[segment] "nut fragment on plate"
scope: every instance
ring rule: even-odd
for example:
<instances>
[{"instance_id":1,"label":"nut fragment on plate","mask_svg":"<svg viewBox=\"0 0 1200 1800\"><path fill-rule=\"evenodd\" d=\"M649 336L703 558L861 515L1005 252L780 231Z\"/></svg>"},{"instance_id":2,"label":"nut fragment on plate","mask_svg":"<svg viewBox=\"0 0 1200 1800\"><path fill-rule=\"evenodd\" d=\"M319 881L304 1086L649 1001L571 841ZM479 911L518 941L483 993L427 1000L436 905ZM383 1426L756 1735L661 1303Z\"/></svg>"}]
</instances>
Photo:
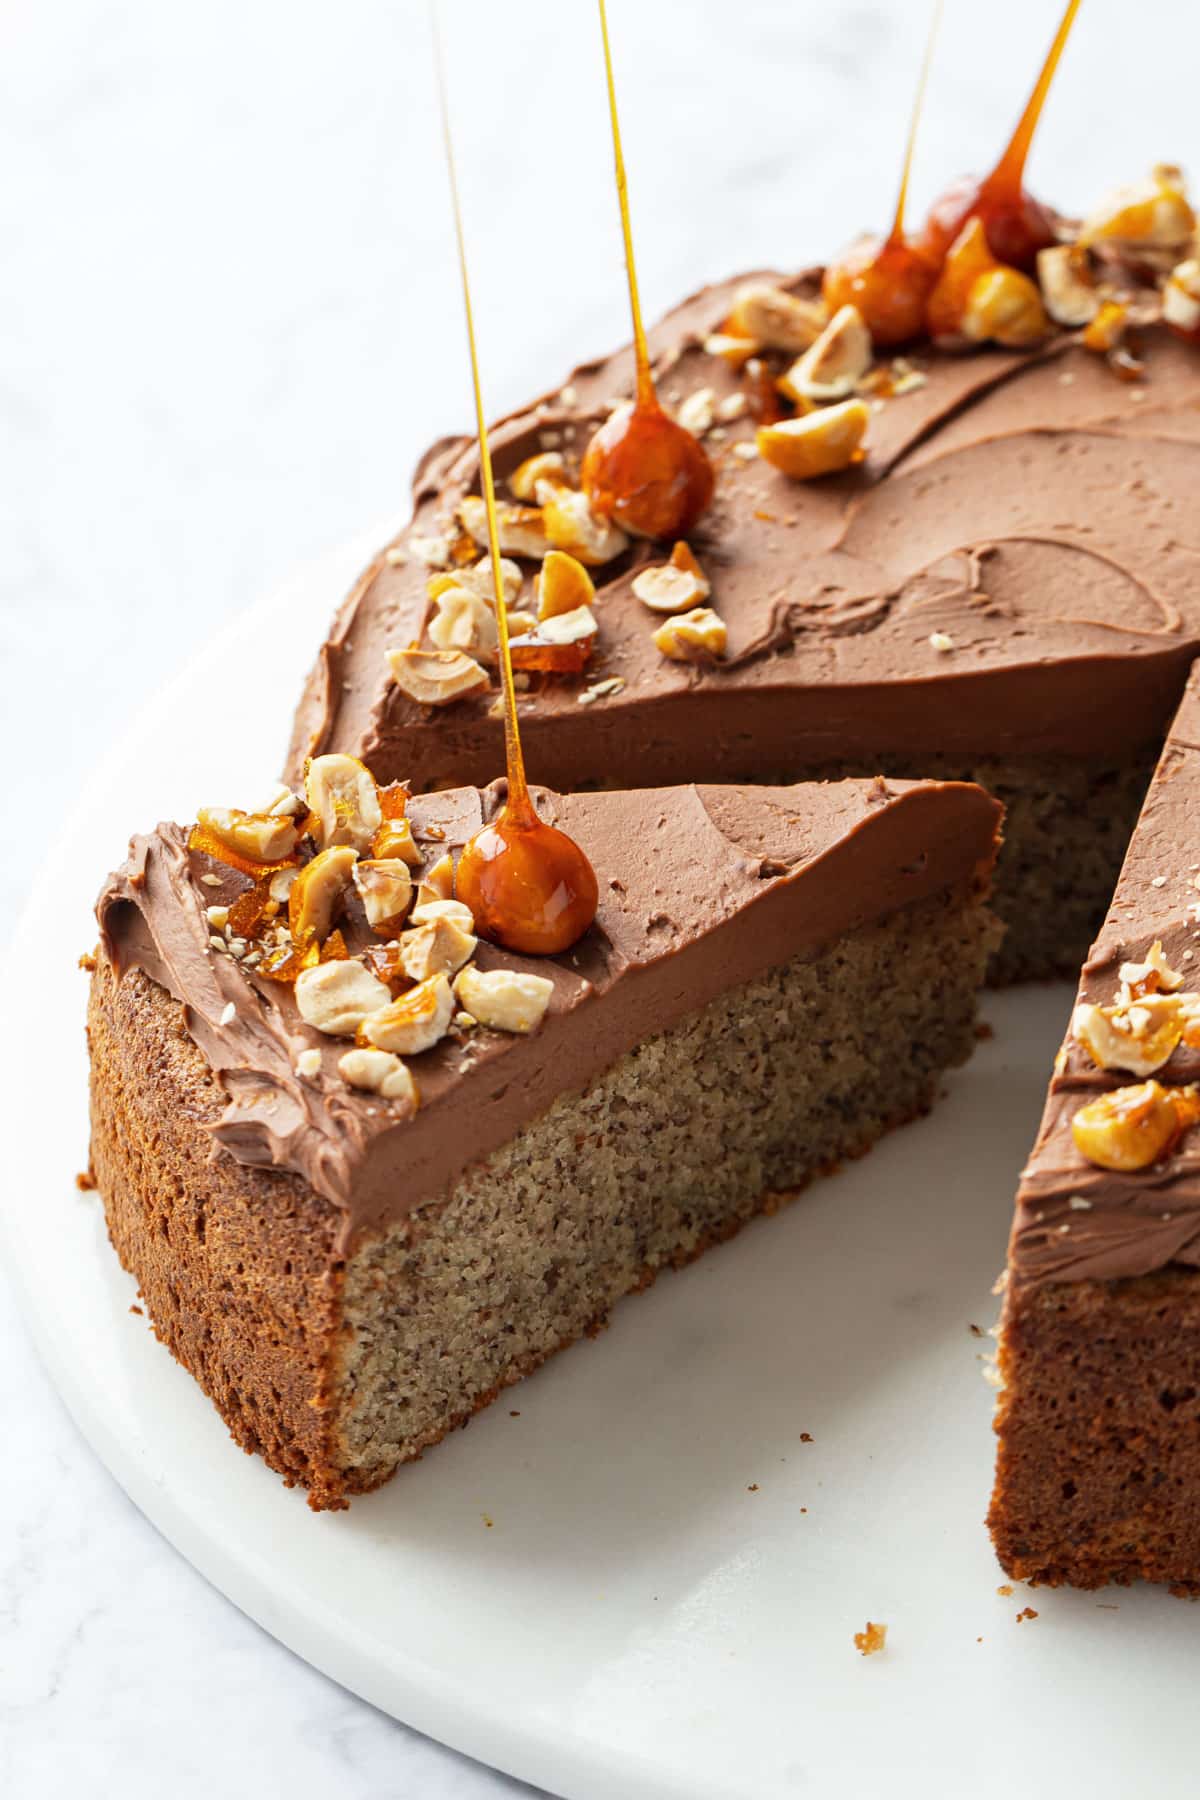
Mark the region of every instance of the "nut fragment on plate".
<instances>
[{"instance_id":1,"label":"nut fragment on plate","mask_svg":"<svg viewBox=\"0 0 1200 1800\"><path fill-rule=\"evenodd\" d=\"M454 918L440 916L402 932L399 939L402 966L413 981L421 982L437 974L453 975L474 955L477 942Z\"/></svg>"},{"instance_id":2,"label":"nut fragment on plate","mask_svg":"<svg viewBox=\"0 0 1200 1800\"><path fill-rule=\"evenodd\" d=\"M1183 1037L1185 1015L1181 996L1166 993L1148 995L1126 1003L1108 1006L1079 1003L1073 1015L1073 1034L1099 1068L1149 1076L1168 1062Z\"/></svg>"},{"instance_id":3,"label":"nut fragment on plate","mask_svg":"<svg viewBox=\"0 0 1200 1800\"><path fill-rule=\"evenodd\" d=\"M568 485L563 456L558 451L544 451L525 459L514 471L509 479L509 487L516 498L523 502L540 502L543 496L542 491L546 484L551 488Z\"/></svg>"},{"instance_id":4,"label":"nut fragment on plate","mask_svg":"<svg viewBox=\"0 0 1200 1800\"><path fill-rule=\"evenodd\" d=\"M405 1100L415 1109L419 1102L416 1084L409 1070L394 1053L372 1048L356 1047L343 1054L338 1061L339 1072L348 1085L361 1090L375 1093L385 1100Z\"/></svg>"},{"instance_id":5,"label":"nut fragment on plate","mask_svg":"<svg viewBox=\"0 0 1200 1800\"><path fill-rule=\"evenodd\" d=\"M805 400L825 401L842 399L851 395L871 364L873 351L870 333L857 308L847 303L839 309L812 344L787 372L781 383L785 392Z\"/></svg>"},{"instance_id":6,"label":"nut fragment on plate","mask_svg":"<svg viewBox=\"0 0 1200 1800\"><path fill-rule=\"evenodd\" d=\"M1042 249L1037 256L1037 274L1046 311L1055 322L1067 327L1080 327L1088 324L1099 310L1101 299L1086 255L1073 245L1059 244Z\"/></svg>"},{"instance_id":7,"label":"nut fragment on plate","mask_svg":"<svg viewBox=\"0 0 1200 1800\"><path fill-rule=\"evenodd\" d=\"M685 613L670 617L653 633L653 640L660 653L671 660L685 662L703 662L720 659L725 655L727 646L727 631L725 623L716 612L709 608L696 607Z\"/></svg>"},{"instance_id":8,"label":"nut fragment on plate","mask_svg":"<svg viewBox=\"0 0 1200 1800\"><path fill-rule=\"evenodd\" d=\"M1174 164L1156 165L1147 179L1115 189L1084 222L1078 241L1084 246L1110 241L1139 249L1184 251L1196 228L1196 217L1188 201L1182 171Z\"/></svg>"},{"instance_id":9,"label":"nut fragment on plate","mask_svg":"<svg viewBox=\"0 0 1200 1800\"><path fill-rule=\"evenodd\" d=\"M454 984L460 1005L480 1024L495 1029L518 1034L529 1034L541 1024L553 992L553 982L545 977L503 969L484 971L470 966L462 970Z\"/></svg>"},{"instance_id":10,"label":"nut fragment on plate","mask_svg":"<svg viewBox=\"0 0 1200 1800\"><path fill-rule=\"evenodd\" d=\"M455 1009L453 993L446 975L438 973L428 978L379 1010L374 1010L361 1021L360 1041L367 1045L392 1051L399 1055L417 1055L437 1044L447 1031Z\"/></svg>"},{"instance_id":11,"label":"nut fragment on plate","mask_svg":"<svg viewBox=\"0 0 1200 1800\"><path fill-rule=\"evenodd\" d=\"M770 283L746 283L736 293L728 324L734 334L755 341L758 347L793 352L803 352L815 341L825 326L827 315L825 307L820 301L799 298Z\"/></svg>"},{"instance_id":12,"label":"nut fragment on plate","mask_svg":"<svg viewBox=\"0 0 1200 1800\"><path fill-rule=\"evenodd\" d=\"M562 550L551 550L547 554L535 583L538 621L572 612L581 606L590 607L595 599L595 585L583 564L575 557Z\"/></svg>"},{"instance_id":13,"label":"nut fragment on plate","mask_svg":"<svg viewBox=\"0 0 1200 1800\"><path fill-rule=\"evenodd\" d=\"M327 753L308 762L305 774L305 794L313 822L312 831L319 848L349 844L360 853L366 853L383 817L374 779L360 760L342 753Z\"/></svg>"},{"instance_id":14,"label":"nut fragment on plate","mask_svg":"<svg viewBox=\"0 0 1200 1800\"><path fill-rule=\"evenodd\" d=\"M297 824L291 816L277 814L261 815L230 808L199 808L197 816L199 831L236 855L255 864L269 864L284 861L294 854L298 838Z\"/></svg>"},{"instance_id":15,"label":"nut fragment on plate","mask_svg":"<svg viewBox=\"0 0 1200 1800\"><path fill-rule=\"evenodd\" d=\"M1195 338L1200 332L1200 260L1190 257L1180 262L1172 271L1163 289L1163 317L1171 328L1185 337Z\"/></svg>"},{"instance_id":16,"label":"nut fragment on plate","mask_svg":"<svg viewBox=\"0 0 1200 1800\"><path fill-rule=\"evenodd\" d=\"M305 1022L328 1035L353 1036L367 1018L388 1006L391 996L389 989L357 961L348 960L323 963L301 971L296 977L295 996L298 1009Z\"/></svg>"},{"instance_id":17,"label":"nut fragment on plate","mask_svg":"<svg viewBox=\"0 0 1200 1800\"><path fill-rule=\"evenodd\" d=\"M627 548L629 539L619 527L593 513L585 493L565 487L548 496L542 508L546 538L549 546L568 552L586 566L599 566L612 560Z\"/></svg>"},{"instance_id":18,"label":"nut fragment on plate","mask_svg":"<svg viewBox=\"0 0 1200 1800\"><path fill-rule=\"evenodd\" d=\"M410 907L413 893L412 877L408 863L404 859L396 858L362 860L355 864L352 873L354 885L360 897L368 923L374 931L382 935L393 935Z\"/></svg>"},{"instance_id":19,"label":"nut fragment on plate","mask_svg":"<svg viewBox=\"0 0 1200 1800\"><path fill-rule=\"evenodd\" d=\"M489 688L490 684L486 670L472 658L460 651L429 651L416 648L388 649L387 656L393 680L400 689L420 705L441 706Z\"/></svg>"},{"instance_id":20,"label":"nut fragment on plate","mask_svg":"<svg viewBox=\"0 0 1200 1800\"><path fill-rule=\"evenodd\" d=\"M500 549L508 555L538 558L544 555L548 545L542 512L540 508L498 502L496 509L497 527ZM458 516L469 536L481 548L488 549L488 532L486 507L482 497L470 496L459 503Z\"/></svg>"},{"instance_id":21,"label":"nut fragment on plate","mask_svg":"<svg viewBox=\"0 0 1200 1800\"><path fill-rule=\"evenodd\" d=\"M856 398L820 409L804 416L759 427L756 436L757 453L791 479L808 480L845 469L862 460L864 440L870 417L870 408L864 400Z\"/></svg>"},{"instance_id":22,"label":"nut fragment on plate","mask_svg":"<svg viewBox=\"0 0 1200 1800\"><path fill-rule=\"evenodd\" d=\"M1200 1120L1200 1093L1195 1086L1169 1088L1152 1079L1134 1085L1124 1086L1104 1094L1080 1108L1072 1120L1072 1138L1080 1153L1096 1166L1118 1172L1138 1172L1163 1159L1174 1148L1183 1131Z\"/></svg>"},{"instance_id":23,"label":"nut fragment on plate","mask_svg":"<svg viewBox=\"0 0 1200 1800\"><path fill-rule=\"evenodd\" d=\"M494 661L498 653L498 630L494 608L477 593L465 586L451 585L441 589L434 603L436 610L427 627L429 638L437 649L444 652L458 651L483 662Z\"/></svg>"},{"instance_id":24,"label":"nut fragment on plate","mask_svg":"<svg viewBox=\"0 0 1200 1800\"><path fill-rule=\"evenodd\" d=\"M294 945L302 952L313 943L323 944L330 933L334 918L339 910L358 854L350 845L333 845L319 853L300 870L291 886L288 901L289 926Z\"/></svg>"},{"instance_id":25,"label":"nut fragment on plate","mask_svg":"<svg viewBox=\"0 0 1200 1800\"><path fill-rule=\"evenodd\" d=\"M680 541L675 544L668 563L649 566L638 572L631 585L633 594L652 610L665 613L683 612L710 596L711 585L686 542Z\"/></svg>"}]
</instances>

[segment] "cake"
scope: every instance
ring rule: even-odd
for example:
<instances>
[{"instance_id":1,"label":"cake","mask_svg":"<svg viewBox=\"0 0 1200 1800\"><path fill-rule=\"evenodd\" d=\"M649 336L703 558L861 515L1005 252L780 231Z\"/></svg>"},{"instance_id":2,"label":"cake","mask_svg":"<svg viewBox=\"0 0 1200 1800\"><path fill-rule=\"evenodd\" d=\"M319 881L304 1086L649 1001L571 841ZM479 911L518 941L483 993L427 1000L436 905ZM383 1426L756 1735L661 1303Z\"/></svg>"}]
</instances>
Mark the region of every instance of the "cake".
<instances>
[{"instance_id":1,"label":"cake","mask_svg":"<svg viewBox=\"0 0 1200 1800\"><path fill-rule=\"evenodd\" d=\"M524 959L476 940L452 890L454 857L503 798L503 785L410 797L337 754L311 764L304 801L283 790L256 814L207 811L189 832L168 824L139 840L103 892L89 1015L93 1167L116 1253L136 1279L157 1333L213 1400L235 1438L328 1509L382 1482L557 1349L600 1325L616 1300L721 1239L928 1106L940 1074L973 1045L976 993L997 929L985 902L1000 818L998 803L969 783L857 781L787 787L702 786L538 796L539 811L584 847L599 877L599 916L574 949L556 959ZM373 870L412 866L407 892L380 886Z\"/></svg>"},{"instance_id":2,"label":"cake","mask_svg":"<svg viewBox=\"0 0 1200 1800\"><path fill-rule=\"evenodd\" d=\"M990 1524L1001 1562L1014 1577L1087 1588L1142 1577L1200 1593L1200 1134L1196 1084L1200 1062L1200 670L1192 675L1133 836L1110 910L1081 974L1077 1006L1052 1079L1042 1124L1019 1190L1010 1249L999 1349L998 1464Z\"/></svg>"},{"instance_id":3,"label":"cake","mask_svg":"<svg viewBox=\"0 0 1200 1800\"><path fill-rule=\"evenodd\" d=\"M596 587L590 660L573 675L529 673L520 708L526 753L540 777L559 790L685 782L781 782L869 775L976 780L1004 801L1008 812L994 904L1010 930L992 972L1000 980L1075 974L1107 904L1159 747L1200 642L1200 598L1188 523L1200 480L1200 355L1152 315L1144 284L1129 311L1150 318L1137 341L1142 374L1088 346L1082 333L1052 326L1027 348L917 346L901 358L871 353L852 386L872 405L864 460L818 481L791 480L756 452L756 435L804 341L819 325L820 272L787 277L761 272L707 288L668 315L650 337L661 392L708 445L717 470L716 500L687 540L701 575L692 595L721 621L724 648L674 661L655 640L663 615L638 595L660 573L668 546L596 531L570 494L586 439L633 380L629 350L582 365L566 383L497 426L492 447L509 515L504 544L526 582L514 605L528 607L532 575L551 539L586 560ZM503 749L492 678L431 705L427 691L397 682L388 650L431 640L461 560L479 557L478 459L473 439L437 444L416 471L413 519L356 583L322 646L296 717L288 774L298 780L306 757L333 748L362 757L382 780L404 773L420 789L493 778ZM764 335L733 339L729 321Z\"/></svg>"}]
</instances>

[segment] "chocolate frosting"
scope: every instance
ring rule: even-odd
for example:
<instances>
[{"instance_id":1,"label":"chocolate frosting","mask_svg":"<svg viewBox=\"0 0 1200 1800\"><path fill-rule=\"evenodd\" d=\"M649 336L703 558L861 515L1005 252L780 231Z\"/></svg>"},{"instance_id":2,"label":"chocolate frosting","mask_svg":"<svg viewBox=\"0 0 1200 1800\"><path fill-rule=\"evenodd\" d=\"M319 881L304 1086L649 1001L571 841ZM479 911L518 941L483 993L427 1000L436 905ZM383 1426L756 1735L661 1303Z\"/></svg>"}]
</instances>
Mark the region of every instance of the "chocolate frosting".
<instances>
[{"instance_id":1,"label":"chocolate frosting","mask_svg":"<svg viewBox=\"0 0 1200 1800\"><path fill-rule=\"evenodd\" d=\"M1056 1065L1039 1134L1021 1182L1010 1248L1010 1280L1017 1284L1136 1276L1176 1263L1200 1267L1200 1129L1187 1130L1174 1153L1147 1171L1126 1175L1097 1168L1082 1158L1071 1137L1071 1120L1081 1105L1099 1093L1139 1080L1135 1075L1101 1070L1069 1035ZM1128 852L1109 915L1081 972L1079 999L1103 1005L1116 999L1122 962L1142 962L1151 943L1160 938L1169 964L1184 975L1186 992L1200 987L1200 848L1195 824L1200 811L1200 664L1189 681ZM1200 1052L1181 1045L1154 1078L1168 1085L1200 1080Z\"/></svg>"},{"instance_id":2,"label":"chocolate frosting","mask_svg":"<svg viewBox=\"0 0 1200 1800\"><path fill-rule=\"evenodd\" d=\"M633 574L664 551L642 541L602 573L597 659L584 680L548 679L520 702L529 763L553 786L779 778L833 761L870 764L878 754L1121 754L1161 738L1200 643L1200 551L1189 523L1200 481L1200 356L1157 326L1144 333L1146 380L1129 383L1066 334L1038 352L919 353L924 385L882 400L871 422L867 462L847 474L801 485L733 448L755 430L747 415L721 429L715 502L691 538L729 632L728 660L703 669L667 662L652 645L653 618L630 591ZM395 567L382 554L341 607L298 710L289 772L296 777L306 755L332 747L362 756L380 779L409 775L419 788L490 779L502 762L502 733L486 693L435 711L417 706L390 682L384 650L419 638L427 619L426 568L416 559ZM632 389L629 350L579 367L564 386L498 425L493 446L500 478L526 456L550 446L576 458L616 397ZM669 315L650 336L662 395L675 402L706 386L720 399L742 390L742 376L702 348L744 277L701 291ZM395 547L443 529L460 497L479 488L474 442L450 438L431 449L416 472L413 521ZM610 675L624 680L622 691L580 706L581 689ZM815 271L779 280L796 292L813 291Z\"/></svg>"},{"instance_id":3,"label":"chocolate frosting","mask_svg":"<svg viewBox=\"0 0 1200 1800\"><path fill-rule=\"evenodd\" d=\"M182 1003L185 1026L217 1076L227 1102L213 1136L238 1161L294 1171L343 1213L343 1249L363 1230L378 1227L448 1189L470 1164L500 1146L562 1093L579 1090L623 1053L724 991L800 954L815 954L835 936L949 887L988 879L1001 809L981 788L961 783L884 783L878 780L744 790L695 786L562 796L537 789L539 812L580 841L597 871L601 900L596 923L571 951L555 959L523 959L481 943L477 966L525 968L550 977L555 987L543 1028L528 1038L478 1028L410 1060L422 1100L416 1115L345 1085L336 1069L348 1041L322 1036L300 1020L291 988L262 978L211 944L206 907L231 901L246 879L188 848L184 830L169 824L133 841L129 860L106 884L97 906L104 950L119 974L137 966ZM413 798L408 811L418 843L458 849L503 802L504 785ZM295 1073L300 1051L316 1048L322 1063L315 1079Z\"/></svg>"}]
</instances>

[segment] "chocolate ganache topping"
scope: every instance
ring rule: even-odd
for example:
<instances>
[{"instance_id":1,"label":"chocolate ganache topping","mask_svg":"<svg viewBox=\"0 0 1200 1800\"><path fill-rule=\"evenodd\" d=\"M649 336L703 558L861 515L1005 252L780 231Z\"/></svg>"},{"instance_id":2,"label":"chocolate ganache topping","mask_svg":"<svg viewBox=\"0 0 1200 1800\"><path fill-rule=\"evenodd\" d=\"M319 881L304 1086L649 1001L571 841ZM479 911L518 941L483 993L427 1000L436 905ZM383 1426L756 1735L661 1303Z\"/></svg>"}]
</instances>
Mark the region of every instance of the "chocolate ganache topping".
<instances>
[{"instance_id":1,"label":"chocolate ganache topping","mask_svg":"<svg viewBox=\"0 0 1200 1800\"><path fill-rule=\"evenodd\" d=\"M1020 1186L1009 1256L1010 1281L1020 1284L1136 1276L1176 1263L1200 1267L1200 1129L1185 1130L1172 1152L1150 1167L1128 1174L1094 1166L1077 1149L1070 1130L1074 1116L1088 1100L1138 1080L1137 1075L1100 1068L1072 1032L1060 1053L1039 1134ZM1109 1006L1117 996L1122 964L1140 964L1154 941L1161 941L1166 964L1182 977L1185 990L1200 988L1200 669L1192 676L1168 739L1128 854L1108 917L1081 973L1079 1000ZM1200 1051L1182 1041L1154 1077L1168 1087L1200 1080Z\"/></svg>"},{"instance_id":2,"label":"chocolate ganache topping","mask_svg":"<svg viewBox=\"0 0 1200 1800\"><path fill-rule=\"evenodd\" d=\"M555 787L710 779L770 779L883 754L1121 754L1160 739L1200 643L1200 553L1188 524L1200 478L1200 355L1156 324L1142 334L1143 379L1129 382L1065 331L1035 350L914 353L916 376L878 399L862 464L817 482L795 483L757 456L745 374L705 348L746 280L773 281L799 297L818 293L819 271L788 278L759 273L705 289L675 310L649 336L661 395L676 406L706 388L720 424L706 439L718 473L714 502L690 537L729 633L725 659L688 665L661 656L631 582L664 548L639 539L597 573L597 655L586 682L610 684L595 704L580 705L581 680L537 679L521 700L522 727L531 764ZM306 756L332 747L363 757L381 781L403 773L419 788L492 777L501 753L501 727L487 691L432 710L391 683L385 651L419 640L431 613L421 543L451 527L457 502L478 489L477 451L469 439L447 439L430 450L416 473L413 522L365 573L342 607L311 675L296 720L289 772L296 777ZM616 399L632 390L632 358L628 350L578 368L564 386L496 426L492 448L501 482L530 455L554 448L572 465Z\"/></svg>"},{"instance_id":3,"label":"chocolate ganache topping","mask_svg":"<svg viewBox=\"0 0 1200 1800\"><path fill-rule=\"evenodd\" d=\"M343 1245L445 1191L469 1167L545 1111L557 1094L581 1089L620 1055L728 989L848 931L942 890L989 880L1001 809L982 789L969 784L874 781L750 789L699 787L561 796L537 789L538 812L580 842L598 874L601 901L595 924L571 950L556 958L525 959L480 942L478 967L519 969L551 978L553 991L542 1028L528 1038L482 1028L446 1038L410 1063L421 1094L416 1113L347 1087L336 1071L348 1041L324 1036L301 1019L292 987L268 979L213 946L207 908L229 903L250 883L232 869L189 847L186 832L171 824L133 841L128 863L108 880L97 907L104 950L120 976L137 967L181 1002L185 1027L211 1066L228 1102L213 1135L236 1160L298 1173L344 1214ZM503 783L411 798L407 812L418 845L456 852L503 804ZM316 1051L321 1061L311 1076L297 1073L300 1056ZM352 955L369 934L349 923L346 933Z\"/></svg>"}]
</instances>

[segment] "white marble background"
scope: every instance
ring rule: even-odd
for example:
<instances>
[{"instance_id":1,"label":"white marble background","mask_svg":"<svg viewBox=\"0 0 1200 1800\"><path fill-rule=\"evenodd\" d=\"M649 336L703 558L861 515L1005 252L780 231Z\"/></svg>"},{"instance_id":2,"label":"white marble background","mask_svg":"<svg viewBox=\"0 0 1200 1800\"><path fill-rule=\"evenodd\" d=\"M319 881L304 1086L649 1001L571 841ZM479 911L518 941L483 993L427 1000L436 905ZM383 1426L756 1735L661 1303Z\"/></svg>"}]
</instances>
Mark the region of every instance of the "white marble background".
<instances>
[{"instance_id":1,"label":"white marble background","mask_svg":"<svg viewBox=\"0 0 1200 1800\"><path fill-rule=\"evenodd\" d=\"M17 911L39 850L87 763L190 650L296 564L370 524L402 517L409 469L426 439L469 418L462 338L435 130L425 8L415 0L210 0L201 8L143 0L5 0L0 16L0 658L8 777L0 782L0 932ZM296 1661L213 1592L144 1522L78 1436L42 1373L0 1286L0 1795L23 1800L119 1790L129 1800L325 1790L348 1800L477 1800L528 1791L396 1725ZM800 262L890 212L926 0L611 0L644 292L649 312L734 266ZM620 339L625 318L592 0L444 0L487 388L496 412L557 378L574 357ZM1035 186L1071 206L1162 157L1199 161L1194 93L1200 23L1173 0L1086 0L1034 157ZM1059 9L1053 0L949 0L915 175L918 203L946 176L986 161L1013 120ZM263 670L263 698L284 733L289 699Z\"/></svg>"}]
</instances>

